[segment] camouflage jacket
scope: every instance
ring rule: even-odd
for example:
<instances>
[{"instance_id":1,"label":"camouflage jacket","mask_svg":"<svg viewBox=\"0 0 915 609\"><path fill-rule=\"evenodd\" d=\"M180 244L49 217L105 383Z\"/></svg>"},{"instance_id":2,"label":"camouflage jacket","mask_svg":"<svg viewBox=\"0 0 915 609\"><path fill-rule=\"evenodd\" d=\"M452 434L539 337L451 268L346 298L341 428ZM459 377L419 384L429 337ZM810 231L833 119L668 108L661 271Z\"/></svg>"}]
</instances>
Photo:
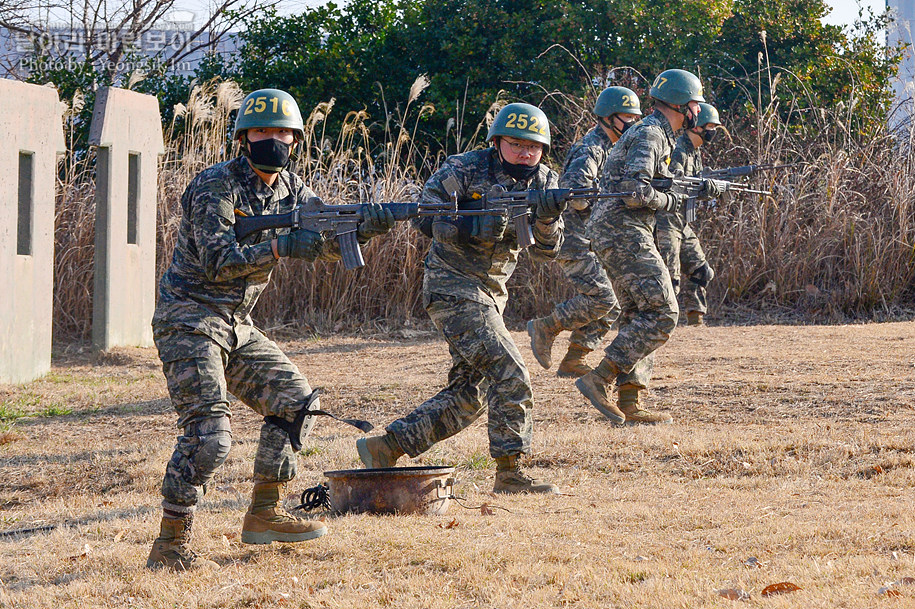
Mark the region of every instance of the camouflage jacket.
<instances>
[{"instance_id":1,"label":"camouflage jacket","mask_svg":"<svg viewBox=\"0 0 915 609\"><path fill-rule=\"evenodd\" d=\"M207 168L194 178L180 199L183 213L171 264L160 281L158 301L152 323L155 335L177 330L206 334L228 351L246 341L252 325L250 314L277 264L270 242L279 231L271 230L253 234L238 242L234 230L236 214L255 215L285 213L315 194L297 176L284 170L271 188L251 169L246 157L237 158ZM324 259L339 259L338 249L332 240L325 247ZM194 355L174 353L176 359ZM166 358L172 355L159 353Z\"/></svg>"},{"instance_id":2,"label":"camouflage jacket","mask_svg":"<svg viewBox=\"0 0 915 609\"><path fill-rule=\"evenodd\" d=\"M626 130L611 150L604 165L600 183L602 192L618 192L635 193L635 196L611 198L598 200L594 206L589 226L592 242L615 238L615 233L604 229L614 226L621 227L629 223L635 223L649 230L653 230L655 210L667 204L667 195L654 189L650 182L655 177L672 178L669 168L670 158L676 139L676 134L665 116L657 110L649 116Z\"/></svg>"},{"instance_id":3,"label":"camouflage jacket","mask_svg":"<svg viewBox=\"0 0 915 609\"><path fill-rule=\"evenodd\" d=\"M677 140L671 156L670 170L674 175L692 177L699 176L704 170L700 148L694 145L687 132L684 132ZM699 192L699 200L705 200L715 198L722 194L720 189L712 182L707 182ZM679 212L685 224L685 208L681 208ZM659 214L671 212L659 211Z\"/></svg>"},{"instance_id":4,"label":"camouflage jacket","mask_svg":"<svg viewBox=\"0 0 915 609\"><path fill-rule=\"evenodd\" d=\"M684 132L677 138L674 149L671 155L670 170L674 175L691 177L699 175L704 169L702 161L700 149L695 146L689 137L687 132Z\"/></svg>"},{"instance_id":5,"label":"camouflage jacket","mask_svg":"<svg viewBox=\"0 0 915 609\"><path fill-rule=\"evenodd\" d=\"M568 154L565 163L559 182L560 188L598 188L603 166L613 146L612 142L600 125L596 125L594 129L573 145ZM577 214L584 222L590 215L590 205L586 204L583 209L577 210L570 204L564 215Z\"/></svg>"},{"instance_id":6,"label":"camouflage jacket","mask_svg":"<svg viewBox=\"0 0 915 609\"><path fill-rule=\"evenodd\" d=\"M513 223L509 222L502 240L494 243L480 240L467 234L466 225L472 217L463 217L455 222L465 225L457 239L442 241L435 238L425 260L423 294L447 294L486 304L494 304L501 313L507 302L506 283L516 267L519 249ZM500 184L510 191L558 188L557 174L542 164L534 178L528 181L516 181L505 173L493 147L450 156L438 171L426 182L421 196L424 202L435 203L451 201L451 190L456 191L459 204L474 200L488 193L493 185ZM535 245L528 249L533 260L543 261L555 258L561 248L563 222L561 217L549 225L538 221L532 223ZM454 222L450 218L439 216L413 219L414 226L427 235L434 235L433 224L440 222Z\"/></svg>"}]
</instances>

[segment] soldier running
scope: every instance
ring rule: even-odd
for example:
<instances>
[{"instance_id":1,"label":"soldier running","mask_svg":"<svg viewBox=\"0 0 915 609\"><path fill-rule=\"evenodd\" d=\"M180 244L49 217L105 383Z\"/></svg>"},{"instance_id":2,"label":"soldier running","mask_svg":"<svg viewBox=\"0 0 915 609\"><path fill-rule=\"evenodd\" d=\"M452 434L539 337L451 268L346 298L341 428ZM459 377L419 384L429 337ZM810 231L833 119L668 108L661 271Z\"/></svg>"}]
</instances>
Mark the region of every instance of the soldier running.
<instances>
[{"instance_id":1,"label":"soldier running","mask_svg":"<svg viewBox=\"0 0 915 609\"><path fill-rule=\"evenodd\" d=\"M585 227L591 215L591 203L586 199L572 200L564 215L564 243L556 261L577 292L575 296L556 305L551 315L529 321L527 327L534 356L540 365L549 370L552 364L551 348L556 336L563 330L572 330L567 352L557 370L558 376L578 378L591 370L585 363L585 356L598 347L620 313L620 308L610 280L596 256L590 249L590 243L585 233ZM562 188L597 188L605 161L612 147L627 129L636 123L642 114L639 99L635 92L625 87L613 86L602 91L594 105L594 113L598 118L598 125L574 145L569 152L559 183Z\"/></svg>"},{"instance_id":2,"label":"soldier running","mask_svg":"<svg viewBox=\"0 0 915 609\"><path fill-rule=\"evenodd\" d=\"M615 145L605 163L601 181L602 191L622 193L616 197L598 200L586 230L592 247L610 277L622 308L618 334L605 350L605 356L596 368L575 381L579 390L607 418L617 424L668 423L672 421L670 414L651 412L642 405L639 394L648 386L652 373L653 352L668 340L677 323L678 308L669 273L654 240L655 211L659 209L677 210L685 196L675 192L662 192L652 188L651 179L672 177L668 168L677 133L683 127L693 127L699 112L698 103L704 101L700 80L689 72L673 69L659 73L648 94L656 101L653 113L628 130ZM620 387L618 404L611 403L608 388L615 383Z\"/></svg>"},{"instance_id":3,"label":"soldier running","mask_svg":"<svg viewBox=\"0 0 915 609\"><path fill-rule=\"evenodd\" d=\"M707 261L697 235L686 220L685 209L675 213L660 209L656 214L657 222L656 238L659 249L668 267L675 292L682 295L688 325L704 325L704 316L707 311L707 285L716 275ZM699 103L700 111L695 127L687 130L678 138L671 157L670 170L674 175L691 177L700 175L704 169L699 148L705 143L713 140L721 123L718 112L711 104ZM699 198L704 200L716 198L722 194L713 180L706 180L699 192ZM687 276L681 291L681 272Z\"/></svg>"},{"instance_id":4,"label":"soldier running","mask_svg":"<svg viewBox=\"0 0 915 609\"><path fill-rule=\"evenodd\" d=\"M519 459L530 451L532 432L532 391L529 374L519 351L506 328L502 317L507 301L506 283L515 269L520 248L514 228L504 216L483 216L461 218L439 217L414 220L415 227L434 240L425 261L423 292L425 308L448 344L452 359L448 386L406 416L388 424L385 435L359 439L356 444L360 460L369 468L393 467L403 454L415 457L467 427L488 410L489 448L497 467L494 491L501 493L556 493L557 486L530 478L520 467ZM563 203L554 192L541 190L558 187L557 175L540 161L551 143L548 120L542 110L529 104L515 103L505 106L495 118L488 134L489 148L451 156L423 187L422 200L437 203L457 198L460 208L484 195L499 184L512 192L533 189L528 196L536 217L533 227L534 245L527 249L534 261L554 260L562 246Z\"/></svg>"}]
</instances>

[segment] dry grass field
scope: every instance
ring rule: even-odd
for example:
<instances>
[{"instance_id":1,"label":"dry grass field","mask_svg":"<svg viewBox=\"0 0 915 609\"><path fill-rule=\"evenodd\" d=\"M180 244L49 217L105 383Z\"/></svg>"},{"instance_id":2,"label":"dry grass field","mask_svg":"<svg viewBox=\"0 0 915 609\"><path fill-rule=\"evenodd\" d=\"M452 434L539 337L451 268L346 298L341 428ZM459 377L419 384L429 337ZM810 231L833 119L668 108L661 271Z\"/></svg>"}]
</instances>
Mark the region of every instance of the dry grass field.
<instances>
[{"instance_id":1,"label":"dry grass field","mask_svg":"<svg viewBox=\"0 0 915 609\"><path fill-rule=\"evenodd\" d=\"M0 386L0 531L57 525L48 531L0 537L0 607L31 608L263 607L336 608L761 607L873 608L915 606L915 430L915 324L888 323L844 326L763 326L680 328L659 355L651 403L676 415L675 424L661 428L613 428L579 396L572 384L535 365L524 333L514 333L531 368L536 400L533 472L562 486L562 496L494 496L484 420L420 457L418 464L456 464L459 494L468 506L491 505L493 514L453 505L445 516L328 516L329 535L299 545L245 546L239 540L259 420L236 403L232 452L202 504L197 523L197 548L222 566L217 573L148 572L143 566L158 523L158 486L177 431L154 349L122 349L95 359L73 346L58 348L50 375L24 386ZM412 408L443 384L448 363L446 346L433 332L288 341L280 343L314 384L326 387L325 408L382 425ZM295 492L323 481L322 471L357 466L354 429L322 417L301 457ZM790 581L801 590L781 595L762 595L767 585Z\"/></svg>"}]
</instances>

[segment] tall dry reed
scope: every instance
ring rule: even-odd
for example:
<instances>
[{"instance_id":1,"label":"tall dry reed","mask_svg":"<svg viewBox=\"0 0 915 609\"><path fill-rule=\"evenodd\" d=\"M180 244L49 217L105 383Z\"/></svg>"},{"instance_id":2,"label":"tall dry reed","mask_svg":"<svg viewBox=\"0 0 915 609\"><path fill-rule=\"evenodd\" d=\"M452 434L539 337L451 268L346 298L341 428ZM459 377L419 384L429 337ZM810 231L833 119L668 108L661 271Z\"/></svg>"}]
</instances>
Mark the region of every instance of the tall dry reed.
<instances>
[{"instance_id":1,"label":"tall dry reed","mask_svg":"<svg viewBox=\"0 0 915 609\"><path fill-rule=\"evenodd\" d=\"M726 197L698 224L705 248L718 275L711 289L712 300L736 307L818 321L845 321L850 319L895 317L908 314L915 304L913 281L915 277L915 177L913 173L915 135L910 131L889 132L886 128L870 134L850 133L851 117L844 105L832 110L779 113L779 98L774 98L753 124L731 125L729 144L710 146L711 167L756 163L800 163L789 170L759 174L752 183L774 192L773 196Z\"/></svg>"},{"instance_id":2,"label":"tall dry reed","mask_svg":"<svg viewBox=\"0 0 915 609\"><path fill-rule=\"evenodd\" d=\"M865 139L846 132L842 110L812 112L784 121L774 101L752 123L732 124L724 117L734 139L708 147L706 161L712 167L762 162L804 162L794 171L760 175L752 183L772 189L774 196L729 198L704 214L697 227L717 277L709 289L713 308L811 321L845 320L857 317L892 316L915 306L912 282L915 271L915 176L915 135L881 133ZM403 222L388 235L365 246L366 268L351 273L338 264L282 262L256 310L258 322L268 327L289 326L312 332L374 328L385 329L426 319L421 306L422 260L429 242ZM413 200L444 156L417 148L413 138L421 116L432 109L419 101L427 82L421 78L411 88L405 103L379 120L384 137L373 141L370 119L364 112L349 112L339 133L327 133L325 117L335 110L333 100L316 106L306 118L306 138L293 168L328 203ZM159 168L157 272L160 276L170 260L180 216L180 196L189 181L203 168L238 154L229 141L232 114L243 94L232 82L209 82L195 87L187 104L175 110L184 127L166 126L166 151ZM57 335L88 335L90 329L94 239L94 203L93 158L91 154L69 162L63 169L57 205L54 322ZM524 254L510 285L513 293L506 316L514 323L549 310L553 302L569 295L569 288L556 265L531 264ZM80 100L75 99L67 116L72 121ZM556 151L566 148L570 142L557 142ZM796 129L802 119L808 128Z\"/></svg>"}]
</instances>

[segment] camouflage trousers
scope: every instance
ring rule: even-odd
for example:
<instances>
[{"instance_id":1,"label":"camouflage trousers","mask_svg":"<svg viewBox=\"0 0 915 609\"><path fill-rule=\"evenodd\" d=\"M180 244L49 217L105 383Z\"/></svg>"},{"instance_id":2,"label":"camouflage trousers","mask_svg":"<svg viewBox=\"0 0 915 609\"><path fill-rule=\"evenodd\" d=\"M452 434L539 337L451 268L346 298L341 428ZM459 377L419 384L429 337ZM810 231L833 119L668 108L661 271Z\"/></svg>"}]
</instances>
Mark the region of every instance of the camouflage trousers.
<instances>
[{"instance_id":1,"label":"camouflage trousers","mask_svg":"<svg viewBox=\"0 0 915 609\"><path fill-rule=\"evenodd\" d=\"M668 267L675 290L683 304L682 310L687 312L692 311L707 312L707 289L689 278L692 273L707 263L706 257L696 234L690 225L686 223L681 214L673 214L669 212L658 212L657 219L656 239L659 250ZM681 275L685 275L685 280L681 283Z\"/></svg>"},{"instance_id":2,"label":"camouflage trousers","mask_svg":"<svg viewBox=\"0 0 915 609\"><path fill-rule=\"evenodd\" d=\"M611 226L594 227L603 232L600 242L601 247L596 253L612 282L622 310L618 320L619 333L605 350L607 357L617 365L622 372L617 379L617 384L633 384L644 388L648 386L653 370L653 352L666 342L676 326L679 312L673 287L667 267L658 250L653 235L653 219L625 218Z\"/></svg>"},{"instance_id":3,"label":"camouflage trousers","mask_svg":"<svg viewBox=\"0 0 915 609\"><path fill-rule=\"evenodd\" d=\"M172 403L178 415L178 427L183 429L167 467L161 488L164 508L180 512L193 510L216 471L228 456L231 440L229 392L264 417L274 415L292 421L312 392L307 380L278 347L258 330L252 328L247 341L229 352L207 336L191 331L154 331ZM292 449L287 432L266 420L262 426L254 461L254 481L288 481L296 476L296 456ZM306 432L314 425L314 417L305 417Z\"/></svg>"},{"instance_id":4,"label":"camouflage trousers","mask_svg":"<svg viewBox=\"0 0 915 609\"><path fill-rule=\"evenodd\" d=\"M426 451L436 443L457 434L478 419L486 408L481 398L484 392L488 409L488 432L490 453L493 458L529 452L532 434L532 390L529 375L519 351L506 328L501 315L495 306L446 295L431 294L426 310L447 341L452 360L447 386L408 415L391 423L386 429L409 456L414 457Z\"/></svg>"},{"instance_id":5,"label":"camouflage trousers","mask_svg":"<svg viewBox=\"0 0 915 609\"><path fill-rule=\"evenodd\" d=\"M565 228L565 239L556 261L578 294L556 305L553 312L563 329L572 331L570 342L592 351L598 348L620 312L620 306L613 289L611 282L596 255L590 251L590 243L585 234L585 221L587 216L573 209L564 212Z\"/></svg>"}]
</instances>

